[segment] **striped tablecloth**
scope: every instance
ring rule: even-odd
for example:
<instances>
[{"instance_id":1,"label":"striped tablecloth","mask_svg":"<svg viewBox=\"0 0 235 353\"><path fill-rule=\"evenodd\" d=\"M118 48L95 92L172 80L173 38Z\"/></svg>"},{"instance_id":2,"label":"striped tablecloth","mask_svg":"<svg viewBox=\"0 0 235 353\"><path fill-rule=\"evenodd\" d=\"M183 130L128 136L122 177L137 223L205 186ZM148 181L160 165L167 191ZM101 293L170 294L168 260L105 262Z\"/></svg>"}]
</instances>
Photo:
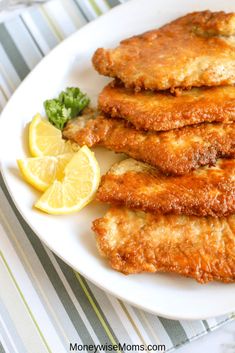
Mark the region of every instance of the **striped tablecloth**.
<instances>
[{"instance_id":1,"label":"striped tablecloth","mask_svg":"<svg viewBox=\"0 0 235 353\"><path fill-rule=\"evenodd\" d=\"M6 352L11 353L42 353L47 352L62 353L71 351L70 342L80 348L79 344L126 344L126 351L130 351L130 344L162 344L166 345L166 351L170 351L217 328L232 319L232 314L208 320L191 322L187 321L172 321L150 314L124 303L101 290L85 279L68 266L50 251L37 237L24 221L12 202L1 178L0 181L0 308L0 353ZM56 45L66 37L88 22L122 1L115 0L54 0L38 7L32 7L6 22L0 24L0 105L2 109L16 88L33 67ZM97 351L105 351L101 348Z\"/></svg>"}]
</instances>

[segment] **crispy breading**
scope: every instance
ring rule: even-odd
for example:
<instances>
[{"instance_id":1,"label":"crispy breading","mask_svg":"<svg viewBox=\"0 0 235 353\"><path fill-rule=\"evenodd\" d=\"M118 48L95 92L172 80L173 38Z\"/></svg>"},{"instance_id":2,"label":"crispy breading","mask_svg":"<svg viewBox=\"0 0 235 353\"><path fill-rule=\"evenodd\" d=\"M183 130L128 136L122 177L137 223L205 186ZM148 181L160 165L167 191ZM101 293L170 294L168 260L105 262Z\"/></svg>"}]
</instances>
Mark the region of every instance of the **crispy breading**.
<instances>
[{"instance_id":1,"label":"crispy breading","mask_svg":"<svg viewBox=\"0 0 235 353\"><path fill-rule=\"evenodd\" d=\"M199 283L204 283L215 280L226 282L235 282L235 216L231 216L227 218L201 218L192 216L160 215L158 216L147 213L120 208L112 208L107 212L103 218L98 219L93 222L93 229L96 234L97 244L101 254L107 259L111 267L126 274L145 272L167 272L174 273L196 279Z\"/></svg>"},{"instance_id":2,"label":"crispy breading","mask_svg":"<svg viewBox=\"0 0 235 353\"><path fill-rule=\"evenodd\" d=\"M99 97L98 103L101 111L115 118L122 118L128 120L138 129L153 131L160 131L169 130L203 122L230 122L235 121L235 87L231 86L227 86L207 88L195 88L188 91L182 91L177 97L168 92L150 92L144 91L136 93L129 89L111 83L104 88Z\"/></svg>"},{"instance_id":3,"label":"crispy breading","mask_svg":"<svg viewBox=\"0 0 235 353\"><path fill-rule=\"evenodd\" d=\"M235 29L235 14L231 13L203 11L188 14L160 28L141 34L122 41L118 47L114 49L105 49L101 48L97 49L92 59L95 69L101 74L119 79L124 83L126 87L131 87L137 90L143 89L158 90L173 89L177 87L189 88L193 86L197 87L204 86L214 86L235 83L235 43L234 39Z\"/></svg>"},{"instance_id":4,"label":"crispy breading","mask_svg":"<svg viewBox=\"0 0 235 353\"><path fill-rule=\"evenodd\" d=\"M205 11L202 17L202 12L199 12L194 14L192 22L193 30L197 32L201 35L214 36L219 35L227 37L227 36L231 36L235 34L235 14L233 13L216 12L213 13L209 11Z\"/></svg>"},{"instance_id":5,"label":"crispy breading","mask_svg":"<svg viewBox=\"0 0 235 353\"><path fill-rule=\"evenodd\" d=\"M148 163L158 168L163 172L167 174L182 175L201 166L215 164L216 160L221 157L226 157L235 158L235 123L229 124L203 124L196 126L190 126L171 131L155 133L138 131L122 119L109 119L103 116L99 116L95 119L92 119L88 116L73 119L68 123L63 132L63 136L76 142L80 145L86 145L90 147L100 145L117 152L125 153L131 157Z\"/></svg>"},{"instance_id":6,"label":"crispy breading","mask_svg":"<svg viewBox=\"0 0 235 353\"><path fill-rule=\"evenodd\" d=\"M149 165L132 159L126 159L114 165L107 174L102 177L100 186L97 193L97 199L101 201L158 214L177 214L220 217L227 216L235 213L235 160L219 160L213 168L204 167L180 177L170 176L165 175Z\"/></svg>"}]
</instances>

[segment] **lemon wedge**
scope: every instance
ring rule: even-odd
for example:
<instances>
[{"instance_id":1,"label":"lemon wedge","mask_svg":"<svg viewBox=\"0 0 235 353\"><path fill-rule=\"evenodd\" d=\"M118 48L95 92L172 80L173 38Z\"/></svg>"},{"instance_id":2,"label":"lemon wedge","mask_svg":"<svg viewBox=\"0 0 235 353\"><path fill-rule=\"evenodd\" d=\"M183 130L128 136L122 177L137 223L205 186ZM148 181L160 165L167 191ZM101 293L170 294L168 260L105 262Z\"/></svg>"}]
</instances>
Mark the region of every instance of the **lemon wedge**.
<instances>
[{"instance_id":1,"label":"lemon wedge","mask_svg":"<svg viewBox=\"0 0 235 353\"><path fill-rule=\"evenodd\" d=\"M57 179L60 180L63 178L63 172L66 166L71 159L74 154L73 153L70 153L57 156L49 156L30 158L21 159L17 160L18 165L21 172L23 176L26 181L37 189L37 190L44 191Z\"/></svg>"},{"instance_id":2,"label":"lemon wedge","mask_svg":"<svg viewBox=\"0 0 235 353\"><path fill-rule=\"evenodd\" d=\"M48 188L35 205L35 207L49 214L66 214L78 211L88 204L92 200L99 185L100 179L100 171L98 163L92 151L87 146L83 146L78 152L76 152L70 161L66 166L64 170L64 176L61 180L57 180Z\"/></svg>"},{"instance_id":3,"label":"lemon wedge","mask_svg":"<svg viewBox=\"0 0 235 353\"><path fill-rule=\"evenodd\" d=\"M77 144L67 141L62 138L62 134L60 130L55 127L50 123L46 120L42 118L40 114L36 114L30 124L29 129L29 146L32 157L51 156L55 156L61 154L70 153L78 150L79 148Z\"/></svg>"}]
</instances>

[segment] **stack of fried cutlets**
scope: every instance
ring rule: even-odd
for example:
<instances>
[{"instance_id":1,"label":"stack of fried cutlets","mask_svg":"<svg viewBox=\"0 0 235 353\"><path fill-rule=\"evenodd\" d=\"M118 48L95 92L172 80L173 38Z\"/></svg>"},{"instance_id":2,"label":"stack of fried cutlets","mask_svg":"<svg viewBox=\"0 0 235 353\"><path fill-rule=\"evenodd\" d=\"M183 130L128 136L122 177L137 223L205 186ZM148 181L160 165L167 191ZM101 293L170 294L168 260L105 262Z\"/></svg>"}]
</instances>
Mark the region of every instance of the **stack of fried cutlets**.
<instances>
[{"instance_id":1,"label":"stack of fried cutlets","mask_svg":"<svg viewBox=\"0 0 235 353\"><path fill-rule=\"evenodd\" d=\"M100 115L94 118L79 118L70 122L64 130L64 136L75 141L80 145L101 145L117 152L123 152L132 157L114 165L102 179L97 196L98 200L109 203L113 205L103 218L94 221L93 227L101 254L105 256L113 268L127 274L145 271L152 272L160 271L171 272L194 278L202 283L214 280L229 282L235 281L235 205L235 142L235 60L235 14L220 12L203 11L186 15L158 29L125 40L115 49L98 49L93 56L94 67L101 74L116 78L100 92L99 101Z\"/></svg>"}]
</instances>

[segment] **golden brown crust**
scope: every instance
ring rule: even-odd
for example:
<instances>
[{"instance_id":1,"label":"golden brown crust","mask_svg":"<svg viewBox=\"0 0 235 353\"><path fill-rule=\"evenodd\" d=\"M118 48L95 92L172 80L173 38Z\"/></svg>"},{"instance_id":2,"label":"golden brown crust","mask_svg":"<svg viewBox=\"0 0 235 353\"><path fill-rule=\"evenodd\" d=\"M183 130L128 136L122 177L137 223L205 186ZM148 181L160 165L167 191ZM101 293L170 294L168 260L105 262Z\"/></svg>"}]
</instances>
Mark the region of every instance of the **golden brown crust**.
<instances>
[{"instance_id":1,"label":"golden brown crust","mask_svg":"<svg viewBox=\"0 0 235 353\"><path fill-rule=\"evenodd\" d=\"M128 39L121 42L117 48L113 49L105 49L101 48L97 49L92 59L95 69L101 74L119 79L124 83L126 87L131 87L137 90L143 89L158 90L162 90L179 87L188 88L194 86L198 87L203 86L215 86L235 83L235 60L234 41L233 37L234 31L234 13L227 14L223 12L215 12L205 11L188 14L162 27Z\"/></svg>"},{"instance_id":2,"label":"golden brown crust","mask_svg":"<svg viewBox=\"0 0 235 353\"><path fill-rule=\"evenodd\" d=\"M76 142L80 145L86 145L90 147L100 145L117 152L125 153L133 158L146 162L158 168L163 172L167 174L182 175L201 166L215 164L216 160L221 157L235 158L235 123L229 124L203 124L196 126L190 126L165 132L155 133L138 131L123 120L110 119L100 116L95 119L84 120L83 116L76 119L72 119L67 125L63 132L63 136Z\"/></svg>"},{"instance_id":3,"label":"golden brown crust","mask_svg":"<svg viewBox=\"0 0 235 353\"><path fill-rule=\"evenodd\" d=\"M215 12L205 11L203 17L201 12L196 13L193 18L192 22L193 30L195 30L197 34L207 36L214 36L218 35L223 36L231 36L235 34L235 14L233 13L228 13L226 15L223 11L219 12Z\"/></svg>"},{"instance_id":4,"label":"golden brown crust","mask_svg":"<svg viewBox=\"0 0 235 353\"><path fill-rule=\"evenodd\" d=\"M138 129L158 131L170 130L188 125L197 124L203 122L228 122L235 121L235 87L230 86L207 88L197 88L187 91L182 91L179 95L175 96L167 92L150 92L144 91L135 93L133 90L122 87L111 83L105 87L99 96L99 106L100 110L114 118L123 118L129 121Z\"/></svg>"},{"instance_id":5,"label":"golden brown crust","mask_svg":"<svg viewBox=\"0 0 235 353\"><path fill-rule=\"evenodd\" d=\"M199 283L204 283L215 280L225 282L235 282L235 216L231 216L227 218L203 218L183 216L165 215L156 216L148 213L138 212L120 208L113 208L108 211L104 217L93 222L93 229L96 234L97 244L101 254L106 257L111 267L126 274L145 272L169 272L178 274L196 279Z\"/></svg>"},{"instance_id":6,"label":"golden brown crust","mask_svg":"<svg viewBox=\"0 0 235 353\"><path fill-rule=\"evenodd\" d=\"M114 165L107 174L102 177L100 186L97 193L97 200L110 203L157 214L177 214L220 217L227 216L235 213L235 160L219 160L214 168L202 168L180 177L166 176L154 168L146 164L131 159L127 159Z\"/></svg>"}]
</instances>

